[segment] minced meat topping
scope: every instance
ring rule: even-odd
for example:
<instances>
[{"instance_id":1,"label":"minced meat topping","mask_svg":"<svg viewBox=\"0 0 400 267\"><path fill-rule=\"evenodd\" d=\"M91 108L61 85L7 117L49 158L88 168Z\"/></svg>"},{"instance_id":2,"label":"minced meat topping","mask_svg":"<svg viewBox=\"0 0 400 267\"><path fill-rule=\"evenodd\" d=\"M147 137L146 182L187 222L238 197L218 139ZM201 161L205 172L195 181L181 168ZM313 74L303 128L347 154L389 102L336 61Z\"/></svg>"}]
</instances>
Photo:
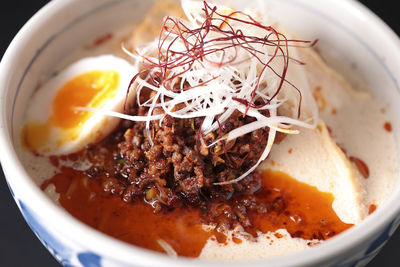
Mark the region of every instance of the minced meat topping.
<instances>
[{"instance_id":1,"label":"minced meat topping","mask_svg":"<svg viewBox=\"0 0 400 267\"><path fill-rule=\"evenodd\" d=\"M221 125L217 131L203 135L200 130L204 118L184 119L177 119L166 114L161 121L151 121L150 126L150 136L146 131L145 122L134 122L124 121L116 132L106 140L97 145L87 148L85 155L94 165L85 173L90 177L102 179L104 191L119 196L124 202L139 201L144 201L153 207L155 212L172 209L178 206L188 206L197 207L206 212L213 212L209 205L211 200L224 201L232 199L234 195L248 195L248 199L234 209L230 208L231 212L229 216L245 226L248 222L244 215L247 208L258 209L264 212L264 207L258 207L252 199L251 195L260 188L260 182L253 174L238 182L225 185L216 185L215 183L227 181L234 179L246 171L257 162L266 145L269 128L260 129L230 141L223 140L212 146L210 145L233 129L253 121L253 118L236 111ZM148 108L135 106L129 110L129 114L143 116L147 114ZM163 113L162 108L154 108L153 114ZM105 157L112 157L111 161L104 160ZM284 136L279 134L276 142ZM210 218L217 217L214 213Z\"/></svg>"}]
</instances>

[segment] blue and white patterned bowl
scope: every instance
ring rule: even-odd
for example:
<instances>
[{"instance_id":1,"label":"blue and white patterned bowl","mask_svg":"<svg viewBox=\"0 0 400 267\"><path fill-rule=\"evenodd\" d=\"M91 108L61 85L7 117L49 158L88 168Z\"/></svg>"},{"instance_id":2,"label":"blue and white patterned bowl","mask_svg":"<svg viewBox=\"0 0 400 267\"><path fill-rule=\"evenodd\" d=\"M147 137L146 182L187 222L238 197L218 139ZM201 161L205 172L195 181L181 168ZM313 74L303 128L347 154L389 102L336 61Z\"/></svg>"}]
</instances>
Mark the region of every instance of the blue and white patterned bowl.
<instances>
[{"instance_id":1,"label":"blue and white patterned bowl","mask_svg":"<svg viewBox=\"0 0 400 267\"><path fill-rule=\"evenodd\" d=\"M81 46L93 38L127 23L139 22L152 2L136 0L55 0L38 12L22 29L11 44L2 60L0 68L0 106L1 110L0 129L0 158L13 196L26 220L38 237L59 262L66 266L210 266L223 264L183 259L172 259L160 254L129 245L102 234L78 221L49 199L44 194L29 176L24 168L24 164L16 152L15 145L19 137L17 130L21 125L24 109L42 73L49 73L54 66L74 48ZM347 67L356 64L358 73L367 83L376 97L380 100L393 124L397 145L400 145L400 86L400 50L399 39L381 20L356 1L348 0L327 0L323 1L309 0L265 0L270 12L282 12L281 23L306 39L320 38L319 47L323 56L347 78L351 81L352 77L345 71ZM400 188L398 180L393 195L378 210L359 225L320 245L304 251L282 257L252 262L253 266L362 266L369 262L379 251L400 223ZM244 263L230 263L229 266L240 266ZM252 5L256 1L247 1L246 5ZM239 4L244 4L239 0L233 0Z\"/></svg>"}]
</instances>

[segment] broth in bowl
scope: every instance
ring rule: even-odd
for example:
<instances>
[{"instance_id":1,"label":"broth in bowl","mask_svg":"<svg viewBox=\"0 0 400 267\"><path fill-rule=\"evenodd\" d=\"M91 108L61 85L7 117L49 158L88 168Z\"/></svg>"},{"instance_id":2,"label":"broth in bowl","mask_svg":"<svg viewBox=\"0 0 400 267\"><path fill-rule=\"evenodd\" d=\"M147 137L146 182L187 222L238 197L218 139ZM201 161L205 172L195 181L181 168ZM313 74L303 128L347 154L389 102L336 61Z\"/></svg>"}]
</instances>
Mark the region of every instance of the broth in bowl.
<instances>
[{"instance_id":1,"label":"broth in bowl","mask_svg":"<svg viewBox=\"0 0 400 267\"><path fill-rule=\"evenodd\" d=\"M234 7L201 2L183 1L181 10L173 4L170 8L157 6L148 14L152 19L163 16L166 9L171 16L159 20L160 30L153 32L154 21L147 19L129 35L110 34L99 38L90 49L94 55L105 49L121 62L122 72L106 62L103 70L98 63L87 63L94 68L69 74L73 66L79 66L84 59L70 65L47 81L34 94L21 135L21 142L27 162L46 164L56 171L41 183L41 187L75 217L100 231L127 242L172 255L229 260L276 256L306 249L334 236L363 220L389 197L394 179L396 154L391 125L377 101L366 91L356 91L342 78L326 66L315 51L317 40L303 40L280 26L272 17L265 18L253 10L239 10ZM95 93L81 97L82 88L92 88ZM109 109L105 108L116 95L123 96ZM144 31L149 34L150 43L142 39ZM115 49L115 43L123 44L123 50ZM65 117L57 121L57 114L65 112ZM78 143L65 150L63 144ZM66 118L72 123L65 127ZM65 96L73 96L67 103ZM126 70L129 80L122 75ZM47 87L55 90L48 94Z\"/></svg>"}]
</instances>

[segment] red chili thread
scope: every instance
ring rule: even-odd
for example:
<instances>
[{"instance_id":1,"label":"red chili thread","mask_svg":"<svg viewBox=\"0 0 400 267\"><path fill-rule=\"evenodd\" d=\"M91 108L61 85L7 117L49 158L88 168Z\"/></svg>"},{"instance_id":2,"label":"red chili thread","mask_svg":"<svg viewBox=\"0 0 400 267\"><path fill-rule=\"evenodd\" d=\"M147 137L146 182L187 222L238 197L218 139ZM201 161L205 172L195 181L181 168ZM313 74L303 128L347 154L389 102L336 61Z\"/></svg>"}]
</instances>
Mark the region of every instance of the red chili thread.
<instances>
[{"instance_id":1,"label":"red chili thread","mask_svg":"<svg viewBox=\"0 0 400 267\"><path fill-rule=\"evenodd\" d=\"M129 86L129 88L140 75L145 72L149 72L151 81L158 85L163 85L166 89L177 92L194 88L195 87L189 87L182 89L175 89L173 85L177 79L185 73L190 70L195 62L202 64L205 61L220 67L230 64L240 64L244 62L235 62L237 53L237 49L244 49L263 66L258 76L255 86L251 93L250 101L241 98L233 97L232 99L246 106L243 116L245 117L249 108L261 108L270 103L279 93L286 82L299 93L298 117L300 117L302 97L300 90L286 78L288 68L291 61L303 65L304 63L289 56L289 47L296 47L305 48L315 46L318 40L310 41L294 39L288 39L272 27L263 25L246 13L239 11L234 11L228 15L224 15L218 12L216 6L212 7L205 1L203 1L204 7L205 20L200 27L193 29L188 28L181 20L174 18L168 16L164 21L159 35L158 46L158 53L156 62L142 55L145 70L134 76ZM260 81L263 74L268 69L280 78L280 80L274 93L268 100L261 104L257 105L254 103L257 90L260 85ZM235 30L229 22L230 20L241 23L245 26L248 25L257 27L266 31L263 37L245 35L240 29ZM261 57L266 54L253 47L254 44L261 44L275 49L266 63ZM276 71L270 64L275 60L280 58L283 62L283 67L281 72ZM221 51L222 55L220 62L213 62L207 59L207 56ZM172 49L174 43L180 40L184 43L185 51L176 51ZM218 32L224 36L207 40L207 38L210 32ZM228 49L234 49L235 55L230 59L226 60L225 55ZM178 67L184 67L181 72L170 75L172 70ZM166 42L171 36L175 36L164 50L163 47ZM214 77L211 79L200 83L197 87L206 84L218 77ZM216 43L224 46L220 47L212 45ZM245 18L234 17L239 14ZM189 41L192 37L194 41Z\"/></svg>"}]
</instances>

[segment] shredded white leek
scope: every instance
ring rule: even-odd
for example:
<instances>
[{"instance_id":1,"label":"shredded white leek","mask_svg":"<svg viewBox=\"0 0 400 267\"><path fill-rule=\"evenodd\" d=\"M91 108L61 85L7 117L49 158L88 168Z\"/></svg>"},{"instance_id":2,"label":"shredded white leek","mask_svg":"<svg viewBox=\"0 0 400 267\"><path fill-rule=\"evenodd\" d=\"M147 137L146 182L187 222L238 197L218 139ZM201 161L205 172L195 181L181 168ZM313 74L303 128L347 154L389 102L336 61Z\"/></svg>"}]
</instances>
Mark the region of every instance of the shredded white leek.
<instances>
[{"instance_id":1,"label":"shredded white leek","mask_svg":"<svg viewBox=\"0 0 400 267\"><path fill-rule=\"evenodd\" d=\"M150 121L163 119L161 115L152 115L154 108L161 107L165 113L175 118L187 119L199 117L205 118L201 127L203 134L215 131L237 110L256 119L255 121L235 129L209 146L213 145L224 139L231 140L261 128L269 127L268 141L265 149L257 163L243 174L235 179L220 184L228 184L238 182L256 169L259 164L267 158L275 139L276 132L281 132L289 134L298 134L299 130L290 128L294 126L309 128L315 127L318 118L318 110L307 83L305 74L302 66L296 66L297 62L292 62L293 68L288 68L288 75L279 94L275 96L276 89L282 78L277 73L282 73L283 67L282 57L275 57L272 62L271 56L274 52L274 47L260 43L244 44L258 52L256 58L248 49L230 48L225 49L231 42L212 41L226 36L222 33L217 31L212 31L205 36L207 43L204 48L215 48L224 49L205 55L202 60L193 61L189 69L187 64L178 65L168 70L168 77L174 77L178 74L178 78L172 80L169 86L180 90L168 90L162 83L156 85L150 81L151 71L144 77L138 77L133 85L132 90L136 90L138 105L148 107L148 114L144 116L130 116L113 112L104 113L105 115L114 116L130 120L146 122L146 127L149 132ZM181 60L178 55L186 53L188 45L196 43L196 35L186 35L187 42L182 41L176 31L170 31L167 36L163 36L161 47L159 39L142 46L134 53L125 50L133 59L139 69L150 62L160 62L155 56L161 51L165 52L174 51L177 55L170 55L172 60ZM188 20L175 19L190 29L198 29L204 22L204 11L198 1L182 1L182 7ZM241 30L245 36L264 36L266 32L259 28L247 24L245 28L241 22L229 19L229 24L235 30ZM154 91L153 98L145 103L139 103L139 95L144 87ZM248 107L234 99L242 99L249 102L258 100L268 104L259 109ZM250 15L264 25L269 25L265 18L256 14ZM271 69L261 72L264 65L260 62L271 62ZM288 109L292 115L284 116L278 114L278 108L283 108L288 115ZM289 47L289 52L297 56L296 47ZM294 90L292 78L301 81ZM236 18L247 19L244 14L235 14ZM250 96L259 81L255 97ZM218 6L217 10L231 10L226 7ZM269 117L264 116L261 111L269 111ZM231 60L230 64L215 64L222 61L227 62ZM299 104L303 112L298 118ZM161 240L159 244L164 247L165 243ZM177 109L179 105L186 108Z\"/></svg>"},{"instance_id":2,"label":"shredded white leek","mask_svg":"<svg viewBox=\"0 0 400 267\"><path fill-rule=\"evenodd\" d=\"M167 254L169 256L175 258L177 258L177 253L172 247L172 246L162 239L157 239L157 242L160 246Z\"/></svg>"}]
</instances>

